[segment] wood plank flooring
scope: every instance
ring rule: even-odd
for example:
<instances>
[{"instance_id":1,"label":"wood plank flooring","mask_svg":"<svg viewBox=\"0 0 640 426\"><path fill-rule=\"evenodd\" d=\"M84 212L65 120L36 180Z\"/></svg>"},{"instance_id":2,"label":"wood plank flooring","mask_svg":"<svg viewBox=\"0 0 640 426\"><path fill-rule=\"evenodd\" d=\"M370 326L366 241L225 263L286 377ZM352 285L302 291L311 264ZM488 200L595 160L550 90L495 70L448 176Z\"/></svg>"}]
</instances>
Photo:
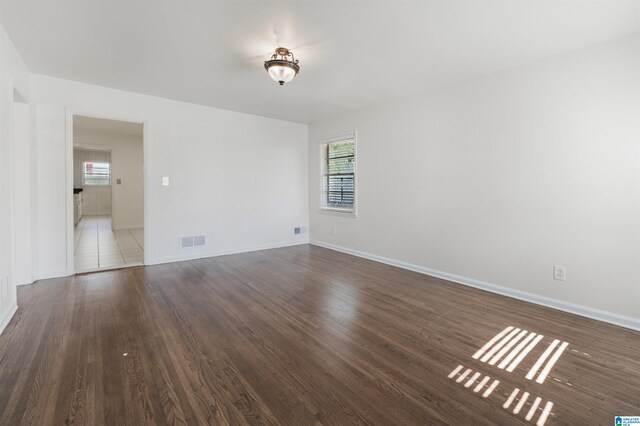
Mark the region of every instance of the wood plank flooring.
<instances>
[{"instance_id":1,"label":"wood plank flooring","mask_svg":"<svg viewBox=\"0 0 640 426\"><path fill-rule=\"evenodd\" d=\"M288 425L539 424L547 406L546 425L612 424L615 415L640 415L640 333L624 329L313 246L292 247L142 268L134 268L45 281L18 288L19 311L0 338L0 425L14 425L279 424ZM559 341L540 368L541 372L564 341L568 344L542 384L525 377L554 341ZM511 373L499 366L524 341L529 332L544 335ZM475 360L472 355L508 327L508 331ZM521 336L520 342L504 341L511 334ZM517 387L518 391L507 408L503 408Z\"/></svg>"}]
</instances>

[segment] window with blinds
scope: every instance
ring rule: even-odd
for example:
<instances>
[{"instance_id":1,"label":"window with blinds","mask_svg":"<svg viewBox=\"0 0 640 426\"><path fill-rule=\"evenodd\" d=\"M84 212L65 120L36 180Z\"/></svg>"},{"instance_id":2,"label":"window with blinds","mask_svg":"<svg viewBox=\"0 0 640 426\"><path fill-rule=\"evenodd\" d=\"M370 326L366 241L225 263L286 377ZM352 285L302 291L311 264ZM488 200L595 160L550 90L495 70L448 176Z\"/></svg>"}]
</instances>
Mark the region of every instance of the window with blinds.
<instances>
[{"instance_id":1,"label":"window with blinds","mask_svg":"<svg viewBox=\"0 0 640 426\"><path fill-rule=\"evenodd\" d=\"M323 169L322 204L323 209L347 212L355 212L355 138L346 139L329 143L322 146L323 156L322 171Z\"/></svg>"},{"instance_id":2,"label":"window with blinds","mask_svg":"<svg viewBox=\"0 0 640 426\"><path fill-rule=\"evenodd\" d=\"M105 162L83 162L83 185L88 186L110 186L110 164Z\"/></svg>"}]
</instances>

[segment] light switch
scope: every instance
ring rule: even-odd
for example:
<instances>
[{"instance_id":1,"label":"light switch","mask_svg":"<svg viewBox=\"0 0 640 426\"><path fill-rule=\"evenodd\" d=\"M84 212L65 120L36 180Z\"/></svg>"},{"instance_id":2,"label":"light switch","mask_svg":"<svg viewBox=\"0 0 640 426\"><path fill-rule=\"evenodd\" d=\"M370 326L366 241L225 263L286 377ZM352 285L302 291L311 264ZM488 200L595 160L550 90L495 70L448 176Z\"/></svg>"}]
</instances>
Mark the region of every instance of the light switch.
<instances>
[{"instance_id":1,"label":"light switch","mask_svg":"<svg viewBox=\"0 0 640 426\"><path fill-rule=\"evenodd\" d=\"M162 178L162 185L165 186L169 186L169 177L167 176L163 177Z\"/></svg>"},{"instance_id":2,"label":"light switch","mask_svg":"<svg viewBox=\"0 0 640 426\"><path fill-rule=\"evenodd\" d=\"M116 182L118 185L121 184L121 179L119 178L115 180L117 181Z\"/></svg>"}]
</instances>

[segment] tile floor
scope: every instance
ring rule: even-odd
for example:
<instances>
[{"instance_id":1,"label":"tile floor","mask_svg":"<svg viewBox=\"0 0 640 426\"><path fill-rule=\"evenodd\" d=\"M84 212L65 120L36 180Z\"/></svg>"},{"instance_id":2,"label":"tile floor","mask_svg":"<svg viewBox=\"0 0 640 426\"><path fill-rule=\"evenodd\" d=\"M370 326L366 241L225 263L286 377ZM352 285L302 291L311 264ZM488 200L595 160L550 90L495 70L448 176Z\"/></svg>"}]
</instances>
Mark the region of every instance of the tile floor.
<instances>
[{"instance_id":1,"label":"tile floor","mask_svg":"<svg viewBox=\"0 0 640 426\"><path fill-rule=\"evenodd\" d=\"M139 228L127 230L119 230L113 231L111 225L111 216L107 215L102 216L84 216L76 226L74 231L75 245L75 272L85 272L134 266L143 264L143 229Z\"/></svg>"}]
</instances>

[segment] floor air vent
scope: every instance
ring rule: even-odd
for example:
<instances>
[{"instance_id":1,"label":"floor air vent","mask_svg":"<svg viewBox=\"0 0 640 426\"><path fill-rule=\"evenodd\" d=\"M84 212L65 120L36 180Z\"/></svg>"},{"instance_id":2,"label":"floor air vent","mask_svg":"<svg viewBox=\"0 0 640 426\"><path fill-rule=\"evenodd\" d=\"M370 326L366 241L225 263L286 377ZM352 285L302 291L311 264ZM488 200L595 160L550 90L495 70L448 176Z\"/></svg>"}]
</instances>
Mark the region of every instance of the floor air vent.
<instances>
[{"instance_id":1,"label":"floor air vent","mask_svg":"<svg viewBox=\"0 0 640 426\"><path fill-rule=\"evenodd\" d=\"M204 246L205 244L205 235L199 235L197 236L181 237L181 248L188 248L196 246Z\"/></svg>"}]
</instances>

